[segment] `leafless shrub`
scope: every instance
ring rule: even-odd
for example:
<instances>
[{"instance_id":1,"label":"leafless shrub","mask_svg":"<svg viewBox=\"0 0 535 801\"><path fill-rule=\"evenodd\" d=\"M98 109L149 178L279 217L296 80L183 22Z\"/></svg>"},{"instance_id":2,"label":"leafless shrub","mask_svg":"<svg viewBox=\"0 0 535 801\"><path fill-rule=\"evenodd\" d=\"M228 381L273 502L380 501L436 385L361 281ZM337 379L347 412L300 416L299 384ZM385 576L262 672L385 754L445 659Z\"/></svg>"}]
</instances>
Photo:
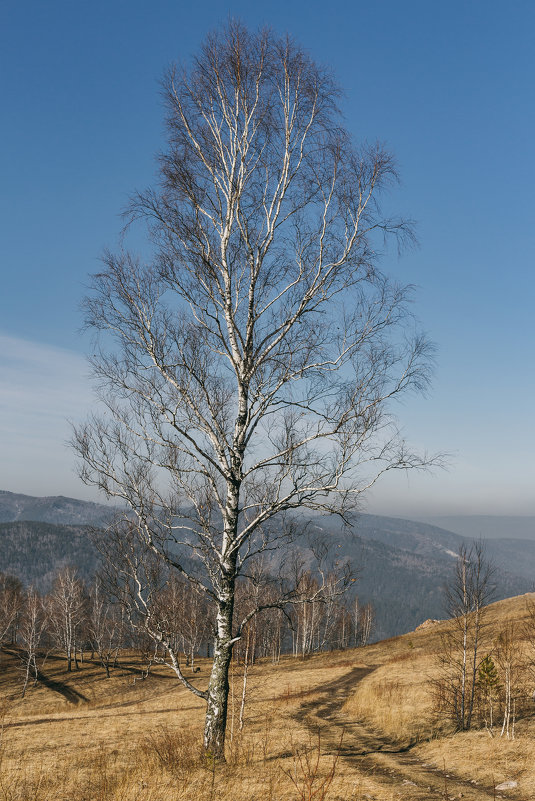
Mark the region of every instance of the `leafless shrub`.
<instances>
[{"instance_id":1,"label":"leafless shrub","mask_svg":"<svg viewBox=\"0 0 535 801\"><path fill-rule=\"evenodd\" d=\"M336 774L336 769L342 746L343 738L342 734L337 750L332 757L331 764L326 766L321 747L321 730L318 728L317 741L313 742L311 734L308 745L301 747L295 747L293 753L293 768L282 770L290 780L295 789L297 801L325 801L329 793L330 788Z\"/></svg>"}]
</instances>

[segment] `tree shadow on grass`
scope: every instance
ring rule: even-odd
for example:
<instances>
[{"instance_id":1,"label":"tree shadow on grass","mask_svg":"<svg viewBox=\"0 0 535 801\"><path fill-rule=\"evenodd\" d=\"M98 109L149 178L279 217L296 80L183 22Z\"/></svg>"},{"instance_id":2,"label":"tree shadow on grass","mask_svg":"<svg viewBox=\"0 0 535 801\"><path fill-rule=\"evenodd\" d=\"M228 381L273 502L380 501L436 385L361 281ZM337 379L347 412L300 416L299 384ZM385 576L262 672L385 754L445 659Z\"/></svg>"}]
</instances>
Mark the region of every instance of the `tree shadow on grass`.
<instances>
[{"instance_id":1,"label":"tree shadow on grass","mask_svg":"<svg viewBox=\"0 0 535 801\"><path fill-rule=\"evenodd\" d=\"M81 700L87 702L89 699L84 695L71 687L64 682L49 678L42 671L38 671L38 681L44 686L53 691L58 693L64 697L67 702L74 704L79 704Z\"/></svg>"}]
</instances>

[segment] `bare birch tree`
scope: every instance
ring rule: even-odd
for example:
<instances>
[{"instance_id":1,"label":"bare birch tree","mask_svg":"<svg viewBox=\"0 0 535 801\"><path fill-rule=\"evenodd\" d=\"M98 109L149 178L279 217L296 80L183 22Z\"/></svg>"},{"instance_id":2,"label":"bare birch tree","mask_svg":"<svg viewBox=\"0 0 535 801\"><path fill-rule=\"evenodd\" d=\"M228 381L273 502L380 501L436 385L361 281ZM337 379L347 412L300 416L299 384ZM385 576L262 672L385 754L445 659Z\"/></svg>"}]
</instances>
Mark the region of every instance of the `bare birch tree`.
<instances>
[{"instance_id":1,"label":"bare birch tree","mask_svg":"<svg viewBox=\"0 0 535 801\"><path fill-rule=\"evenodd\" d=\"M90 591L90 599L88 608L87 631L92 651L96 651L108 679L110 676L110 667L116 662L119 649L124 641L122 622L117 610L109 601L103 589L101 580L97 576Z\"/></svg>"},{"instance_id":2,"label":"bare birch tree","mask_svg":"<svg viewBox=\"0 0 535 801\"><path fill-rule=\"evenodd\" d=\"M0 573L0 648L4 642L11 640L14 643L16 625L24 603L22 584L18 578L8 574Z\"/></svg>"},{"instance_id":3,"label":"bare birch tree","mask_svg":"<svg viewBox=\"0 0 535 801\"><path fill-rule=\"evenodd\" d=\"M78 669L76 653L78 642L78 636L81 624L86 615L87 609L87 599L84 592L84 588L75 568L67 566L60 570L54 581L49 600L48 611L49 609L51 633L57 647L62 649L65 653L67 661L67 671L71 672L73 658Z\"/></svg>"},{"instance_id":4,"label":"bare birch tree","mask_svg":"<svg viewBox=\"0 0 535 801\"><path fill-rule=\"evenodd\" d=\"M22 696L24 698L31 676L35 687L39 677L39 669L37 661L39 648L42 642L46 624L46 614L42 599L35 589L31 587L26 594L25 600L22 612L19 632L20 640L20 654L22 674Z\"/></svg>"},{"instance_id":5,"label":"bare birch tree","mask_svg":"<svg viewBox=\"0 0 535 801\"><path fill-rule=\"evenodd\" d=\"M404 220L383 216L379 203L382 191L397 179L392 157L380 146L353 147L337 109L339 90L328 71L317 66L294 42L265 30L254 34L234 22L223 30L208 36L190 69L171 68L164 81L169 146L160 157L160 182L154 189L135 195L129 210L131 220L146 222L154 250L147 262L125 251L108 254L86 305L88 326L104 335L92 361L106 415L94 418L75 432L74 444L81 459L81 478L127 506L137 540L209 599L217 610L213 663L207 691L198 689L175 667L178 678L207 703L204 749L216 759L223 759L231 654L246 621L233 619L236 580L257 553L282 546L295 533L297 509L349 516L362 492L387 470L425 466L429 460L409 451L397 432L391 405L399 395L427 386L429 346L415 331L409 308L411 289L391 283L377 267L377 255L391 235L399 243L412 234Z\"/></svg>"},{"instance_id":6,"label":"bare birch tree","mask_svg":"<svg viewBox=\"0 0 535 801\"><path fill-rule=\"evenodd\" d=\"M535 602L533 597L526 597L526 616L521 628L521 634L526 643L526 666L527 674L530 678L532 683L535 683ZM532 691L532 697L535 701L535 692Z\"/></svg>"},{"instance_id":7,"label":"bare birch tree","mask_svg":"<svg viewBox=\"0 0 535 801\"><path fill-rule=\"evenodd\" d=\"M360 647L368 645L372 633L374 618L374 610L372 604L369 602L364 605L359 605L358 598L355 598L353 609L354 640L355 646Z\"/></svg>"},{"instance_id":8,"label":"bare birch tree","mask_svg":"<svg viewBox=\"0 0 535 801\"><path fill-rule=\"evenodd\" d=\"M451 619L449 628L443 633L441 651L439 655L440 675L435 684L440 705L454 722L458 730L467 730L471 729L479 667L482 661L481 653L485 623L485 608L492 599L495 592L495 568L485 557L483 544L480 540L471 546L462 545L456 562L454 576L447 590L447 608Z\"/></svg>"},{"instance_id":9,"label":"bare birch tree","mask_svg":"<svg viewBox=\"0 0 535 801\"><path fill-rule=\"evenodd\" d=\"M504 716L500 736L506 735L506 739L515 739L516 709L517 696L522 675L523 663L520 645L519 633L514 621L510 621L503 627L496 641L496 662L503 685L503 702Z\"/></svg>"}]
</instances>

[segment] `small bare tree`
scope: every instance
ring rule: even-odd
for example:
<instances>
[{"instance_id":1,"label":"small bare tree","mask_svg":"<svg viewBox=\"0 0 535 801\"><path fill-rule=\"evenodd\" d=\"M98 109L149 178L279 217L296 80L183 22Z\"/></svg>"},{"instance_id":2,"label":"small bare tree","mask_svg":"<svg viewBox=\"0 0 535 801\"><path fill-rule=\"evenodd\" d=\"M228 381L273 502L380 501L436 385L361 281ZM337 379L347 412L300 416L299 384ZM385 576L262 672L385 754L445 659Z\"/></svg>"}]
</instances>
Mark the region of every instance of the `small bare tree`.
<instances>
[{"instance_id":1,"label":"small bare tree","mask_svg":"<svg viewBox=\"0 0 535 801\"><path fill-rule=\"evenodd\" d=\"M42 598L35 589L30 588L26 594L22 611L19 631L20 643L20 654L22 669L22 697L25 696L30 679L33 675L33 683L36 684L39 676L38 659L39 648L42 643L47 618Z\"/></svg>"},{"instance_id":2,"label":"small bare tree","mask_svg":"<svg viewBox=\"0 0 535 801\"><path fill-rule=\"evenodd\" d=\"M518 627L511 621L503 627L497 639L495 657L503 687L503 708L504 716L500 736L504 736L508 739L515 739L516 709L517 695L524 666L521 651L521 644Z\"/></svg>"},{"instance_id":3,"label":"small bare tree","mask_svg":"<svg viewBox=\"0 0 535 801\"><path fill-rule=\"evenodd\" d=\"M391 234L398 244L412 235L409 224L381 214L380 193L397 178L392 158L381 146L355 148L343 128L336 105L340 92L328 71L319 67L292 41L267 31L252 34L236 22L207 37L190 70L171 69L164 80L169 145L160 158L160 185L133 198L129 217L146 222L155 252L147 264L127 252L108 254L86 305L88 325L106 337L92 361L107 416L95 417L75 432L74 445L81 459L81 478L130 508L129 520L116 528L128 549L131 535L167 569L181 575L215 607L214 655L208 689L200 691L174 666L178 679L207 702L204 748L214 759L223 759L231 654L245 622L234 620L235 582L255 555L286 544L296 535L299 509L339 514L347 519L362 492L387 470L426 466L430 461L409 451L398 434L390 404L403 393L427 386L429 346L415 331L409 309L410 289L390 282L378 269L376 255ZM140 609L151 591L133 549L128 556ZM145 608L144 622L150 627L154 620ZM166 648L165 635L152 631Z\"/></svg>"},{"instance_id":4,"label":"small bare tree","mask_svg":"<svg viewBox=\"0 0 535 801\"><path fill-rule=\"evenodd\" d=\"M24 596L22 588L22 584L19 579L8 574L0 573L0 648L4 642L9 641L13 642L15 638L15 631L24 601Z\"/></svg>"},{"instance_id":5,"label":"small bare tree","mask_svg":"<svg viewBox=\"0 0 535 801\"><path fill-rule=\"evenodd\" d=\"M361 647L366 646L369 642L371 637L375 615L373 605L369 602L363 605L357 595L353 597L350 606L350 624L352 631L352 640L355 647Z\"/></svg>"},{"instance_id":6,"label":"small bare tree","mask_svg":"<svg viewBox=\"0 0 535 801\"><path fill-rule=\"evenodd\" d=\"M121 618L116 608L111 604L104 591L101 580L97 576L91 589L88 611L87 631L92 649L97 652L101 664L105 671L108 678L110 677L110 667L116 662L119 649L123 641L123 627Z\"/></svg>"},{"instance_id":7,"label":"small bare tree","mask_svg":"<svg viewBox=\"0 0 535 801\"><path fill-rule=\"evenodd\" d=\"M535 601L532 597L526 599L526 616L523 624L521 628L521 634L526 643L526 669L533 685L535 685ZM532 696L535 698L535 691Z\"/></svg>"},{"instance_id":8,"label":"small bare tree","mask_svg":"<svg viewBox=\"0 0 535 801\"><path fill-rule=\"evenodd\" d=\"M358 623L355 627L355 636L356 644L362 647L368 645L372 634L374 619L374 612L373 605L369 602L360 608L358 618Z\"/></svg>"},{"instance_id":9,"label":"small bare tree","mask_svg":"<svg viewBox=\"0 0 535 801\"><path fill-rule=\"evenodd\" d=\"M442 636L442 645L440 653L440 675L436 683L440 705L454 722L458 731L471 729L477 687L478 671L482 661L481 652L484 627L485 608L492 599L495 592L495 567L485 559L484 544L480 541L471 546L462 545L455 565L454 577L447 588L447 609L451 619L449 627Z\"/></svg>"},{"instance_id":10,"label":"small bare tree","mask_svg":"<svg viewBox=\"0 0 535 801\"><path fill-rule=\"evenodd\" d=\"M73 657L78 668L76 658L77 638L81 624L87 613L87 601L82 583L78 576L76 569L72 567L66 567L60 570L53 583L48 605L51 633L55 641L56 646L64 651L67 659L67 671L71 672Z\"/></svg>"}]
</instances>

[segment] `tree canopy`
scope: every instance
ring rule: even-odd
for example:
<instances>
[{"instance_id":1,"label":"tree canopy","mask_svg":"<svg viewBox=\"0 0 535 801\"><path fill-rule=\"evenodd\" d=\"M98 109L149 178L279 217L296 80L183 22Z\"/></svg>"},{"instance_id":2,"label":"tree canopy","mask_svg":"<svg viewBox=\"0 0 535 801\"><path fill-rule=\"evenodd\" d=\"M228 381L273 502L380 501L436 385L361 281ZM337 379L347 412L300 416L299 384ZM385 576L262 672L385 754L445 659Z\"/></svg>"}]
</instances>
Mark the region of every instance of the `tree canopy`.
<instances>
[{"instance_id":1,"label":"tree canopy","mask_svg":"<svg viewBox=\"0 0 535 801\"><path fill-rule=\"evenodd\" d=\"M163 85L167 114L167 147L160 156L157 186L134 196L128 210L129 220L146 222L154 257L146 262L125 250L107 254L86 304L88 326L106 335L92 362L106 416L94 417L74 434L83 479L129 506L130 514L118 539L126 544L136 542L169 570L182 574L216 606L216 625L213 670L207 692L206 750L218 758L223 756L229 660L244 621L234 621L235 581L255 557L285 545L296 532L298 513L305 509L347 518L358 506L359 495L387 470L426 466L428 459L407 449L391 412L393 399L411 390L423 390L429 375L429 345L415 330L409 304L412 289L390 281L378 267L378 254L389 237L400 243L413 235L407 221L383 215L379 200L397 176L391 156L379 145L356 147L343 127L338 105L340 90L329 71L318 66L299 45L266 29L255 33L234 22L208 36L189 69L170 68ZM147 618L148 568L139 573L130 563L140 607ZM165 630L154 633L169 650ZM179 678L193 689L171 657Z\"/></svg>"}]
</instances>

